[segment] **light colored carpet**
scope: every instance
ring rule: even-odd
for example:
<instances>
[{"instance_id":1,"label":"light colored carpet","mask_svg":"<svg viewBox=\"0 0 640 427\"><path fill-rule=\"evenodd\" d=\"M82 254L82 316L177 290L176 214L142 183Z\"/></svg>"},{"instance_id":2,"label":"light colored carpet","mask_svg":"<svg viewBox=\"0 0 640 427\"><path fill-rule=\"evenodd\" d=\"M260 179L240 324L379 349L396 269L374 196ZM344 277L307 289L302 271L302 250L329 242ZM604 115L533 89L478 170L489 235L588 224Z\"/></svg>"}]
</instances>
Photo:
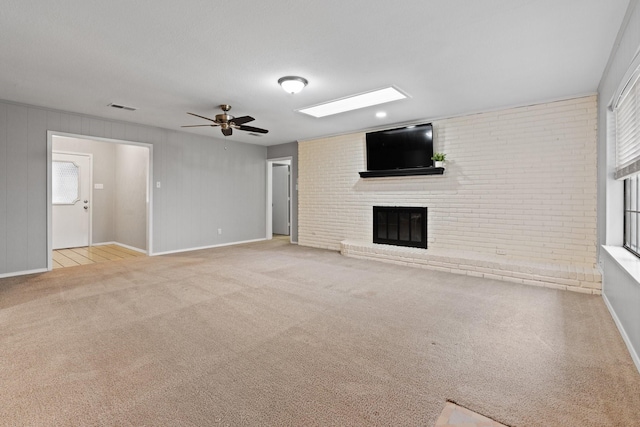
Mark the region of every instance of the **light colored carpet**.
<instances>
[{"instance_id":1,"label":"light colored carpet","mask_svg":"<svg viewBox=\"0 0 640 427\"><path fill-rule=\"evenodd\" d=\"M342 257L338 253L295 246L280 240L159 257L141 258L57 270L46 274L0 280L0 425L237 426L368 425L433 426L447 399L511 426L640 426L640 377L600 297L518 285Z\"/></svg>"}]
</instances>

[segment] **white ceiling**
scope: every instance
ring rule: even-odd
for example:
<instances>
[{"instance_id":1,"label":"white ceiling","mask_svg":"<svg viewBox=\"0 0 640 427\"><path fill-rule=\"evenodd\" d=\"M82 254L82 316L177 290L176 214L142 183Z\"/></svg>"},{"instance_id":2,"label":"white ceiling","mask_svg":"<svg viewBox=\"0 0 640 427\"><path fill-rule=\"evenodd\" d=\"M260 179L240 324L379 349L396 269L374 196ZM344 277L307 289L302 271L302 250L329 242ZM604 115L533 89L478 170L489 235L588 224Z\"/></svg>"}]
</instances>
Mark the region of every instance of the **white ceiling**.
<instances>
[{"instance_id":1,"label":"white ceiling","mask_svg":"<svg viewBox=\"0 0 640 427\"><path fill-rule=\"evenodd\" d=\"M563 98L595 92L630 0L402 0L394 2L375 0L260 1L256 0L3 0L0 16L0 99L179 130L181 125L205 123L200 119L188 116L187 111L210 117L220 112L216 106L225 102L233 106L232 115L251 115L257 120L247 124L271 130L261 138L236 130L230 140L269 145L497 108ZM394 85L410 95L409 99L323 118L313 118L293 111L300 108L389 85ZM284 75L301 75L310 83L299 95L286 94L276 83ZM187 131L222 138L219 128L205 127ZM111 102L140 108L134 112L116 110L107 106ZM375 113L387 111L386 119L376 119Z\"/></svg>"}]
</instances>

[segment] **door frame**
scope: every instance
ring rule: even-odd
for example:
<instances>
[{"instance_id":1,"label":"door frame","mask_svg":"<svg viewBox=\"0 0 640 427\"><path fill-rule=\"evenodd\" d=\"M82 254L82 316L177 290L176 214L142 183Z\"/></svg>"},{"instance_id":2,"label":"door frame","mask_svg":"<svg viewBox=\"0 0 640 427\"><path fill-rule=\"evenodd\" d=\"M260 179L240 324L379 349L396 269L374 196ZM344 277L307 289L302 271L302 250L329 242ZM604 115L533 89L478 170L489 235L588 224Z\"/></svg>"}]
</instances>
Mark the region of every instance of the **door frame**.
<instances>
[{"instance_id":1,"label":"door frame","mask_svg":"<svg viewBox=\"0 0 640 427\"><path fill-rule=\"evenodd\" d=\"M270 241L273 237L273 230L272 226L273 214L272 206L273 200L273 190L272 186L273 176L273 167L274 163L281 163L284 161L289 161L289 198L288 202L289 212L289 232L290 242L293 243L293 234L292 230L293 218L292 200L293 196L293 185L291 177L292 173L293 160L293 156L287 156L285 157L275 158L266 160L267 167L266 200L266 239Z\"/></svg>"},{"instance_id":2,"label":"door frame","mask_svg":"<svg viewBox=\"0 0 640 427\"><path fill-rule=\"evenodd\" d=\"M152 236L153 225L153 145L151 144L127 140L98 137L89 135L77 134L47 130L47 162L46 166L47 194L47 251L48 255L47 266L47 270L51 271L53 269L52 228L52 167L53 137L66 137L119 144L132 145L146 147L149 151L147 181L147 198L146 202L147 206L147 255L151 257L154 253L153 248L153 234ZM93 190L93 175L91 178L91 193ZM92 236L90 233L90 245Z\"/></svg>"},{"instance_id":3,"label":"door frame","mask_svg":"<svg viewBox=\"0 0 640 427\"><path fill-rule=\"evenodd\" d=\"M53 154L59 154L72 155L85 156L89 157L89 193L88 197L89 203L89 222L88 241L90 247L92 243L93 212L93 153L87 153L67 151L52 151L52 160L53 162ZM51 236L53 235L53 221L51 216L51 227L47 228L51 230ZM53 209L52 202L51 200L48 200L49 205L49 209ZM48 189L52 188L51 187L51 175L49 175L49 184ZM48 164L49 169L51 166L51 161ZM51 237L51 248L52 246L53 238Z\"/></svg>"}]
</instances>

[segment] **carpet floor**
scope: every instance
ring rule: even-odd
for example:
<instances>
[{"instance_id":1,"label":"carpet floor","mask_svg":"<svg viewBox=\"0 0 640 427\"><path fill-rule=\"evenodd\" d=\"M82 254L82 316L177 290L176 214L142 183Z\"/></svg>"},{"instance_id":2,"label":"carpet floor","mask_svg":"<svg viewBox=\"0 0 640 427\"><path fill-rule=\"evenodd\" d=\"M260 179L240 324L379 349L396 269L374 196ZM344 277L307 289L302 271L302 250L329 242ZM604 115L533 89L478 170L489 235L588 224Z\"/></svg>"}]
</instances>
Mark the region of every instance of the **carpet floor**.
<instances>
[{"instance_id":1,"label":"carpet floor","mask_svg":"<svg viewBox=\"0 0 640 427\"><path fill-rule=\"evenodd\" d=\"M433 426L448 400L510 426L640 426L640 377L601 297L513 284L343 257L335 252L295 246L283 241L270 241L164 256L132 259L56 270L43 274L0 279L0 425L65 426L330 426Z\"/></svg>"}]
</instances>

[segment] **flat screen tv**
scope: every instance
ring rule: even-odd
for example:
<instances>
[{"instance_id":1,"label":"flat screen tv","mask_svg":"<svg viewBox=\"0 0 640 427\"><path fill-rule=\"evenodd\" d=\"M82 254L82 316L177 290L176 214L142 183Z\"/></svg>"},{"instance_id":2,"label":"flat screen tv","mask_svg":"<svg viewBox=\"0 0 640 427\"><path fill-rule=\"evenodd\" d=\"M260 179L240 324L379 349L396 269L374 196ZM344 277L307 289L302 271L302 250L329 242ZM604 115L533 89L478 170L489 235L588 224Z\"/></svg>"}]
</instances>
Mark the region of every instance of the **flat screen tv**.
<instances>
[{"instance_id":1,"label":"flat screen tv","mask_svg":"<svg viewBox=\"0 0 640 427\"><path fill-rule=\"evenodd\" d=\"M425 124L413 126L368 133L366 135L367 171L401 170L419 168L425 168L433 166L433 133L432 124Z\"/></svg>"}]
</instances>

